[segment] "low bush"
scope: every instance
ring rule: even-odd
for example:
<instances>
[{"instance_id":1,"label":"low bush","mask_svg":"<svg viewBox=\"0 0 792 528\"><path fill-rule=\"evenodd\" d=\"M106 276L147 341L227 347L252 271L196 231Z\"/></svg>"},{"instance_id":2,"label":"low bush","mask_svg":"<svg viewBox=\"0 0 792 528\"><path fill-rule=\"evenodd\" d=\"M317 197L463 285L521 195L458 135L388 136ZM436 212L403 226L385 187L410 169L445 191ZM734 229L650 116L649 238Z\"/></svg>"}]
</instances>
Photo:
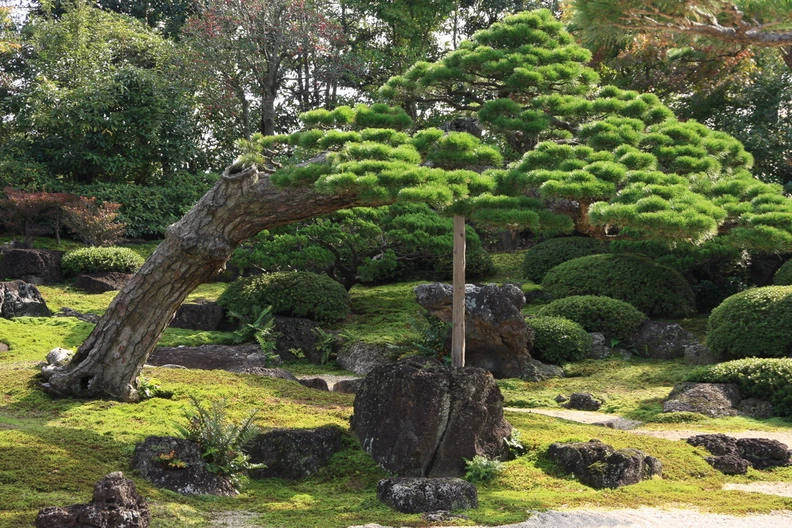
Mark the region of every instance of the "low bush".
<instances>
[{"instance_id":1,"label":"low bush","mask_svg":"<svg viewBox=\"0 0 792 528\"><path fill-rule=\"evenodd\" d=\"M587 237L567 237L565 238L555 238L544 241L527 250L523 263L523 273L525 277L535 282L540 282L549 270L562 263L570 260L589 255L607 253L609 248L607 242Z\"/></svg>"},{"instance_id":2,"label":"low bush","mask_svg":"<svg viewBox=\"0 0 792 528\"><path fill-rule=\"evenodd\" d=\"M561 264L555 267L546 274L542 282L543 289L555 299L578 295L596 295L609 297L627 302L651 317L681 318L695 313L695 300L693 291L681 274L671 268L657 264L647 258L635 255L615 254L601 254L578 258Z\"/></svg>"},{"instance_id":3,"label":"low bush","mask_svg":"<svg viewBox=\"0 0 792 528\"><path fill-rule=\"evenodd\" d=\"M792 286L771 286L766 287L750 289L727 298L722 304L713 310L708 320L707 343L711 350L727 359L737 359L747 357L784 357L789 355L792 349Z\"/></svg>"},{"instance_id":4,"label":"low bush","mask_svg":"<svg viewBox=\"0 0 792 528\"><path fill-rule=\"evenodd\" d=\"M543 307L538 312L539 316L562 317L578 323L588 332L600 332L609 338L616 338L620 340L628 340L638 329L642 322L648 317L629 303L608 297L589 295L583 296L572 296L556 300Z\"/></svg>"},{"instance_id":5,"label":"low bush","mask_svg":"<svg viewBox=\"0 0 792 528\"><path fill-rule=\"evenodd\" d=\"M734 383L738 385L743 398L753 397L763 399L772 403L775 414L779 416L792 417L792 358L747 358L722 363L696 370L690 376L689 381L712 383Z\"/></svg>"},{"instance_id":6,"label":"low bush","mask_svg":"<svg viewBox=\"0 0 792 528\"><path fill-rule=\"evenodd\" d=\"M525 320L535 333L534 347L531 353L535 358L546 362L558 364L570 361L584 360L589 355L594 341L582 326L575 322L561 317L552 317L540 316L529 318Z\"/></svg>"},{"instance_id":7,"label":"low bush","mask_svg":"<svg viewBox=\"0 0 792 528\"><path fill-rule=\"evenodd\" d=\"M278 272L253 277L241 278L230 285L217 301L222 306L244 318L253 320L259 315L261 307L272 306L272 314L307 318L321 322L334 322L344 319L349 311L349 298L347 292L342 285L327 276L309 272Z\"/></svg>"},{"instance_id":8,"label":"low bush","mask_svg":"<svg viewBox=\"0 0 792 528\"><path fill-rule=\"evenodd\" d=\"M129 248L119 247L88 247L67 252L63 257L61 263L61 269L65 275L72 276L84 273L94 273L111 271L125 273L134 273L140 268L144 261L142 257Z\"/></svg>"},{"instance_id":9,"label":"low bush","mask_svg":"<svg viewBox=\"0 0 792 528\"><path fill-rule=\"evenodd\" d=\"M792 285L792 260L789 260L782 265L775 273L773 279L773 284L786 286L787 285Z\"/></svg>"}]
</instances>

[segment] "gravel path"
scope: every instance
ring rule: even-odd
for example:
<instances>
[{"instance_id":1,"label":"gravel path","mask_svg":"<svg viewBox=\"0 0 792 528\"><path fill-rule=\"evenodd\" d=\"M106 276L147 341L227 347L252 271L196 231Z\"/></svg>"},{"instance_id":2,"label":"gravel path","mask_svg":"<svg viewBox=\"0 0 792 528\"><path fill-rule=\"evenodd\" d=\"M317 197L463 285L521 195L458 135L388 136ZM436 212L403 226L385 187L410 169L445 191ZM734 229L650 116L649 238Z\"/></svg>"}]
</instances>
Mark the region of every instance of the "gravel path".
<instances>
[{"instance_id":1,"label":"gravel path","mask_svg":"<svg viewBox=\"0 0 792 528\"><path fill-rule=\"evenodd\" d=\"M298 379L308 379L319 378L323 379L327 382L329 390L332 391L334 386L337 382L345 380L358 379L358 376L340 375L318 374L320 375L306 375L298 376Z\"/></svg>"}]
</instances>

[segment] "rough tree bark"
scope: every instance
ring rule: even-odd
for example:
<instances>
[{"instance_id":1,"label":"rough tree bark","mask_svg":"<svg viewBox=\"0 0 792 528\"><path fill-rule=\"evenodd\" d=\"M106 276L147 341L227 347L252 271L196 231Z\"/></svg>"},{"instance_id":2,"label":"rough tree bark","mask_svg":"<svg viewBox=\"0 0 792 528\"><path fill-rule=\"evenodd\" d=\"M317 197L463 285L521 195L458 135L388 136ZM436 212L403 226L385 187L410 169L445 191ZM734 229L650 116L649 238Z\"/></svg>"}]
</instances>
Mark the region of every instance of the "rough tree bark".
<instances>
[{"instance_id":1,"label":"rough tree bark","mask_svg":"<svg viewBox=\"0 0 792 528\"><path fill-rule=\"evenodd\" d=\"M116 297L87 340L80 346L71 363L50 377L43 388L54 395L86 398L102 397L135 402L140 398L134 385L139 373L177 309L192 290L200 284L207 281L223 266L239 243L262 230L276 227L342 209L364 205L355 194L321 194L309 187L277 188L270 181L271 168L261 171L250 168L239 170L228 168L220 181L179 221L170 227L163 242Z\"/></svg>"}]
</instances>

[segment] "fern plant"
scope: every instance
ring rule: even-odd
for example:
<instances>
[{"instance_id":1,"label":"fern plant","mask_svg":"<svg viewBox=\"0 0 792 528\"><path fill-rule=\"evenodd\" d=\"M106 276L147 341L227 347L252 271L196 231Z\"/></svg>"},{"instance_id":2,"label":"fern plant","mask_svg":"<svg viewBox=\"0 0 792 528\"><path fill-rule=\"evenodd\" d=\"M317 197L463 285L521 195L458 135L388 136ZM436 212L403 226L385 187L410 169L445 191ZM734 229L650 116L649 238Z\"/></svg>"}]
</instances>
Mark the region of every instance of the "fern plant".
<instances>
[{"instance_id":1,"label":"fern plant","mask_svg":"<svg viewBox=\"0 0 792 528\"><path fill-rule=\"evenodd\" d=\"M240 486L247 470L263 467L259 464L250 464L248 455L242 449L260 432L253 421L258 411L251 412L240 424L233 424L227 416L227 404L224 399L212 401L208 406L203 405L195 396L190 396L191 408L183 410L188 425L175 424L178 432L185 438L196 443L201 447L202 455L209 471L225 477L236 487Z\"/></svg>"},{"instance_id":2,"label":"fern plant","mask_svg":"<svg viewBox=\"0 0 792 528\"><path fill-rule=\"evenodd\" d=\"M280 334L274 330L275 319L272 310L272 306L268 306L262 310L258 311L258 315L252 323L247 321L245 317L232 312L231 315L241 320L243 324L241 328L234 332L234 343L237 344L253 340L255 340L268 360L277 357L274 351L277 339Z\"/></svg>"},{"instance_id":3,"label":"fern plant","mask_svg":"<svg viewBox=\"0 0 792 528\"><path fill-rule=\"evenodd\" d=\"M465 459L466 469L465 480L473 483L490 481L503 471L503 462L480 455L476 455L471 460Z\"/></svg>"}]
</instances>

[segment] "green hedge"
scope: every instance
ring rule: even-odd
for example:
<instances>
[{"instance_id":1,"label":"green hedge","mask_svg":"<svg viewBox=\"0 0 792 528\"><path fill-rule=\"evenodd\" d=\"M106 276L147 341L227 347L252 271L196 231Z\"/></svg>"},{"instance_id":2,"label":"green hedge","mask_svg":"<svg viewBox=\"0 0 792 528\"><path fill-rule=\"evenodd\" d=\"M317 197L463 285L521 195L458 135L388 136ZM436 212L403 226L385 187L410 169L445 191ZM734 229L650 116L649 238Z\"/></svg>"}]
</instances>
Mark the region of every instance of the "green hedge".
<instances>
[{"instance_id":1,"label":"green hedge","mask_svg":"<svg viewBox=\"0 0 792 528\"><path fill-rule=\"evenodd\" d=\"M560 264L548 272L542 282L543 289L556 299L577 295L598 295L618 299L629 303L650 317L678 318L688 316L695 312L694 294L690 286L678 272L668 267L656 264L650 259L635 255L613 254L602 254L583 257Z\"/></svg>"},{"instance_id":2,"label":"green hedge","mask_svg":"<svg viewBox=\"0 0 792 528\"><path fill-rule=\"evenodd\" d=\"M538 316L525 319L527 323L535 332L534 348L531 352L535 358L545 362L558 364L570 361L577 361L587 358L591 350L593 343L592 337L579 324L564 318Z\"/></svg>"},{"instance_id":3,"label":"green hedge","mask_svg":"<svg viewBox=\"0 0 792 528\"><path fill-rule=\"evenodd\" d=\"M773 280L773 285L792 285L792 259L784 263L776 272L774 275Z\"/></svg>"},{"instance_id":4,"label":"green hedge","mask_svg":"<svg viewBox=\"0 0 792 528\"><path fill-rule=\"evenodd\" d=\"M712 383L734 383L738 385L743 398L753 397L767 400L773 404L775 414L779 416L792 417L792 358L747 358L722 363L694 371L690 377L690 381Z\"/></svg>"},{"instance_id":5,"label":"green hedge","mask_svg":"<svg viewBox=\"0 0 792 528\"><path fill-rule=\"evenodd\" d=\"M722 304L713 310L708 321L707 344L713 352L717 353L728 359L737 359L747 357L787 357L792 351L792 286L770 286L743 291L726 299Z\"/></svg>"},{"instance_id":6,"label":"green hedge","mask_svg":"<svg viewBox=\"0 0 792 528\"><path fill-rule=\"evenodd\" d=\"M65 275L70 276L86 273L108 272L135 273L142 265L145 260L131 249L122 247L88 247L67 252L63 257L61 263L61 269Z\"/></svg>"},{"instance_id":7,"label":"green hedge","mask_svg":"<svg viewBox=\"0 0 792 528\"><path fill-rule=\"evenodd\" d=\"M218 299L218 304L246 319L254 320L262 308L272 306L273 314L297 317L303 317L322 322L334 322L344 319L349 311L349 298L347 292L342 285L327 276L309 272L280 272L251 277L240 278L230 285Z\"/></svg>"},{"instance_id":8,"label":"green hedge","mask_svg":"<svg viewBox=\"0 0 792 528\"><path fill-rule=\"evenodd\" d=\"M610 246L607 242L587 237L567 237L546 240L532 247L526 252L523 264L523 273L525 277L535 282L540 282L548 271L563 262L589 255L607 253Z\"/></svg>"},{"instance_id":9,"label":"green hedge","mask_svg":"<svg viewBox=\"0 0 792 528\"><path fill-rule=\"evenodd\" d=\"M541 308L538 313L540 316L562 317L578 323L588 332L600 332L611 338L617 338L621 340L627 340L637 331L641 324L647 319L646 315L627 302L601 296L585 295L587 296L572 296L556 300Z\"/></svg>"}]
</instances>

